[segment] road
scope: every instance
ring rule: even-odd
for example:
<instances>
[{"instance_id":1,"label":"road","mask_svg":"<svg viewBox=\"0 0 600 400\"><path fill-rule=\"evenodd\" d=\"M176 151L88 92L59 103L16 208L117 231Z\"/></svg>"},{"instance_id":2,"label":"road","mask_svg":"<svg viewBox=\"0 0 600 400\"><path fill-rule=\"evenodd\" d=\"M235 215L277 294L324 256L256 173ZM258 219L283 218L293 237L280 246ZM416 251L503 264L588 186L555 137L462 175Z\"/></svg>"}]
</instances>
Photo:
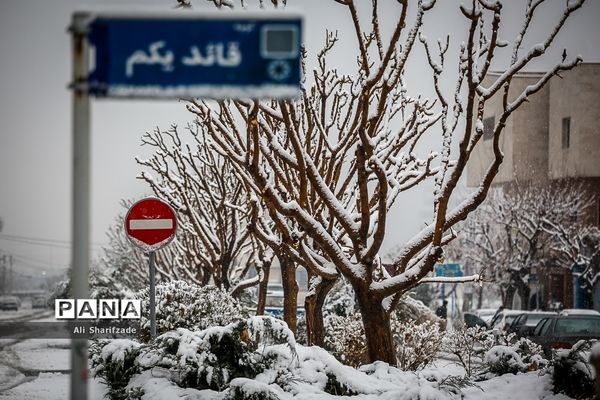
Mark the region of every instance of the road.
<instances>
[{"instance_id":1,"label":"road","mask_svg":"<svg viewBox=\"0 0 600 400\"><path fill-rule=\"evenodd\" d=\"M70 339L30 339L26 340L0 339L0 399L21 400L63 400L69 398L70 375ZM0 311L0 321L49 321L53 319L53 311L48 309L40 310L31 308L30 304L24 303L22 308L16 312L8 312ZM90 399L102 399L103 391L102 385L92 380L90 384Z\"/></svg>"}]
</instances>

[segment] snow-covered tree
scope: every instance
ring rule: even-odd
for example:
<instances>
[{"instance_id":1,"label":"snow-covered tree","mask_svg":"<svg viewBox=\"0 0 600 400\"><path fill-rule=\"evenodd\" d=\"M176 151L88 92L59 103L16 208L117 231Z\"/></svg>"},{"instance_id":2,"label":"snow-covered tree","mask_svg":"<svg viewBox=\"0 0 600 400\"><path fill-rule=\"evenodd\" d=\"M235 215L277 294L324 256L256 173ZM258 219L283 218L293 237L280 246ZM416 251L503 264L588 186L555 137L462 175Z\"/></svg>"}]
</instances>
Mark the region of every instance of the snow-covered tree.
<instances>
[{"instance_id":1,"label":"snow-covered tree","mask_svg":"<svg viewBox=\"0 0 600 400\"><path fill-rule=\"evenodd\" d=\"M528 1L522 29L512 41L501 40L502 3L482 0L459 6L467 27L467 35L454 58L448 53L450 38L438 41L436 50L422 32L428 14L436 1L398 2L397 17L387 36L379 15L383 6L372 0L368 14L362 15L353 0L337 0L353 23L357 62L353 72L343 74L331 60L333 50L340 39L335 32L327 32L324 49L317 56L318 65L314 71L305 71L311 80L305 82L300 99L262 102L237 100L214 103L196 100L188 104L215 152L227 158L236 174L253 193L252 207L259 216L264 209L280 235L272 235L258 223L254 224L259 235L282 249L291 259L307 268L313 276L313 283L334 281L340 273L350 282L355 291L366 335L369 359L396 363L389 315L402 294L419 283L443 256L443 246L452 239L452 227L463 220L483 202L502 161L500 136L510 115L558 73L575 67L582 59L564 56L534 83L512 98L511 78L548 49L569 16L583 5L583 1L569 1L558 21L548 27L548 33L541 43L523 51L523 40L542 1ZM432 196L433 220L404 245L391 269L383 268L378 255L387 231L388 213L398 196L428 179L433 179L435 190ZM483 135L483 117L488 101L498 96L502 98L502 111L493 130L493 157L479 185L457 206L451 207L451 198L472 154ZM405 75L406 66L418 46L423 46L431 71L434 100L409 91ZM509 67L496 77L489 74L493 58L511 42ZM420 153L418 145L428 131L440 136L441 149ZM455 82L448 91L448 81Z\"/></svg>"},{"instance_id":2,"label":"snow-covered tree","mask_svg":"<svg viewBox=\"0 0 600 400\"><path fill-rule=\"evenodd\" d=\"M583 287L587 292L591 292L600 278L600 229L594 225L571 224L562 225L558 224L551 224L550 229L554 239L551 249L553 260L559 265L565 268L572 269L576 266L581 267L583 271L577 271L583 279Z\"/></svg>"},{"instance_id":3,"label":"snow-covered tree","mask_svg":"<svg viewBox=\"0 0 600 400\"><path fill-rule=\"evenodd\" d=\"M593 202L582 186L571 183L541 186L522 185L517 183L503 190L499 188L488 199L469 219L460 229L459 240L454 245L462 256L461 260L479 270L483 276L498 286L505 306L512 306L514 294L518 293L523 301L522 305L526 310L529 304L530 288L528 281L531 273L535 272L542 277L549 266L557 266L572 268L577 262L588 267L593 253L589 250L597 246L600 236L597 228L583 224L582 214Z\"/></svg>"},{"instance_id":4,"label":"snow-covered tree","mask_svg":"<svg viewBox=\"0 0 600 400\"><path fill-rule=\"evenodd\" d=\"M247 227L247 197L242 183L232 171L231 163L212 151L205 144L205 138L196 126L188 126L189 136L193 141L189 145L176 126L172 126L168 131L157 130L143 134L142 143L153 148L154 152L149 159L136 159L140 165L148 168L151 172L143 171L139 177L146 181L156 194L171 204L178 213L180 227L188 241L184 244L188 253L199 267L206 271L205 278L209 278L216 286L229 290L232 285L232 280L241 280L250 269L249 252L251 248L250 231Z\"/></svg>"},{"instance_id":5,"label":"snow-covered tree","mask_svg":"<svg viewBox=\"0 0 600 400\"><path fill-rule=\"evenodd\" d=\"M210 282L229 291L236 296L243 290L258 284L258 295L257 316L264 313L269 270L275 256L279 261L285 298L284 307L284 318L293 332L296 328L297 300L298 287L295 276L296 264L271 241L262 241L260 236L254 235L254 225L248 204L248 192L244 184L233 171L231 162L208 146L204 132L196 125L191 125L182 133L175 125L166 131L156 130L143 135L143 144L154 148L154 152L149 159L137 159L139 164L150 169L142 172L140 178L146 181L157 195L167 200L179 213L180 222L186 242L182 244L190 262L202 271L203 284ZM253 278L244 278L252 267L258 272ZM264 229L273 223L262 219Z\"/></svg>"}]
</instances>

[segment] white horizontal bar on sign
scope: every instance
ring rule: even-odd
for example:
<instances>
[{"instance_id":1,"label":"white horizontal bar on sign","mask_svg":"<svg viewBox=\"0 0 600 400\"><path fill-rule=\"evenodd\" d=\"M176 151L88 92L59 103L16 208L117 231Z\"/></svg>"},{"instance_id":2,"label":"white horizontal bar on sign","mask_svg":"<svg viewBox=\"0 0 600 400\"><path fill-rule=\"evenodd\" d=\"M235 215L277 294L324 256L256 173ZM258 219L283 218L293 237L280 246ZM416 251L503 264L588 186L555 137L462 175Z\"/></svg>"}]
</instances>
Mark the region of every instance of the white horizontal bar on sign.
<instances>
[{"instance_id":1,"label":"white horizontal bar on sign","mask_svg":"<svg viewBox=\"0 0 600 400\"><path fill-rule=\"evenodd\" d=\"M130 220L129 225L130 230L141 230L162 229L173 229L173 219L136 219L134 220Z\"/></svg>"}]
</instances>

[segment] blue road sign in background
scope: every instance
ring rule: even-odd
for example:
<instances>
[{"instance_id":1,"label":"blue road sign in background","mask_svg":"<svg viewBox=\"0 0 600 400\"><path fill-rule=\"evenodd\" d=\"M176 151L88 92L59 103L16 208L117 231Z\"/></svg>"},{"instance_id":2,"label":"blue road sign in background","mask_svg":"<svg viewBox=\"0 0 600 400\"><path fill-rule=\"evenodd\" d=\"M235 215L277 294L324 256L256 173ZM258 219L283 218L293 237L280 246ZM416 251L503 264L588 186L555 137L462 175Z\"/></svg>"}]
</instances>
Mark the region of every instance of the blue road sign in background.
<instances>
[{"instance_id":1,"label":"blue road sign in background","mask_svg":"<svg viewBox=\"0 0 600 400\"><path fill-rule=\"evenodd\" d=\"M90 93L96 96L119 97L198 97L231 98L247 97L254 98L282 98L298 96L300 86L300 52L302 32L302 19L295 14L263 18L254 13L251 18L242 16L210 18L211 14L191 17L181 12L176 19L173 15L168 17L98 16L92 17L88 31L88 37L93 49L94 65L88 81Z\"/></svg>"},{"instance_id":2,"label":"blue road sign in background","mask_svg":"<svg viewBox=\"0 0 600 400\"><path fill-rule=\"evenodd\" d=\"M463 277L464 274L461 268L460 264L454 263L449 263L445 264L437 264L435 267L435 275L439 277Z\"/></svg>"}]
</instances>

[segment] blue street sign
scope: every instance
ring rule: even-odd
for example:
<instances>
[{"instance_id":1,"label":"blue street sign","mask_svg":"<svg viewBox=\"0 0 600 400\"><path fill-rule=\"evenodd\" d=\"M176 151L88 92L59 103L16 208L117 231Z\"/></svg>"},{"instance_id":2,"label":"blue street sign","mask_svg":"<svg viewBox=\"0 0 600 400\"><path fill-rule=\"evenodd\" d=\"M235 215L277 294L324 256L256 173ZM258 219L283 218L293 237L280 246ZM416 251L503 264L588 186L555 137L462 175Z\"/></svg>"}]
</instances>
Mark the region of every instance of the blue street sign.
<instances>
[{"instance_id":1,"label":"blue street sign","mask_svg":"<svg viewBox=\"0 0 600 400\"><path fill-rule=\"evenodd\" d=\"M230 13L207 13L199 14L182 12L144 17L136 16L91 16L87 32L94 53L92 69L88 79L89 93L101 97L181 98L186 97L236 98L286 98L298 96L301 81L300 58L302 31L302 20L299 15L287 13Z\"/></svg>"},{"instance_id":2,"label":"blue street sign","mask_svg":"<svg viewBox=\"0 0 600 400\"><path fill-rule=\"evenodd\" d=\"M463 277L464 274L459 263L448 263L446 264L437 264L435 267L435 275L439 277Z\"/></svg>"}]
</instances>

